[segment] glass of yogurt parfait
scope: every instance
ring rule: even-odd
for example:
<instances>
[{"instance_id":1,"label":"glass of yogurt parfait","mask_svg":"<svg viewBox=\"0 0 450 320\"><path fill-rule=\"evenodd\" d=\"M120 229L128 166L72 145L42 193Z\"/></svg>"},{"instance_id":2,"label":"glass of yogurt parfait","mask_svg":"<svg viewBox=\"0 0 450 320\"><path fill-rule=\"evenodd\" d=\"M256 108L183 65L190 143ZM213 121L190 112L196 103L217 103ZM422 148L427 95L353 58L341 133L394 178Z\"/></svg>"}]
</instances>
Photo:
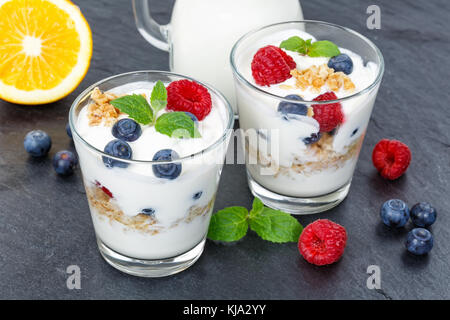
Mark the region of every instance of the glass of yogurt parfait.
<instances>
[{"instance_id":1,"label":"glass of yogurt parfait","mask_svg":"<svg viewBox=\"0 0 450 320\"><path fill-rule=\"evenodd\" d=\"M158 277L170 275L186 269L196 261L202 253L228 143L234 120L233 112L227 100L216 90L195 80L169 72L151 71L139 71L114 76L103 80L87 88L74 102L70 111L69 121L78 156L99 249L105 260L117 269L130 274L147 277Z\"/></svg>"},{"instance_id":2,"label":"glass of yogurt parfait","mask_svg":"<svg viewBox=\"0 0 450 320\"><path fill-rule=\"evenodd\" d=\"M253 194L261 199L268 206L295 214L307 214L325 211L339 204L348 194L353 174L384 70L383 57L379 50L369 39L354 31L340 26L318 21L296 21L270 25L246 34L234 45L230 58L234 76L240 125L245 153L248 183Z\"/></svg>"}]
</instances>

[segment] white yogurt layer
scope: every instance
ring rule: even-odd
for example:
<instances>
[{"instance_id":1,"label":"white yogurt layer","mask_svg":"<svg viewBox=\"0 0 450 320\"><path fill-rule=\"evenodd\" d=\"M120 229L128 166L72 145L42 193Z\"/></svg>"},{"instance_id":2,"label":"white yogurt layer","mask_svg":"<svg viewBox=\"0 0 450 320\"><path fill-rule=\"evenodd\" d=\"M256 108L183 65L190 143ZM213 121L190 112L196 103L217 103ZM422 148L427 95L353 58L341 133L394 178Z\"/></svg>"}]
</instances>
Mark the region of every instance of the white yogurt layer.
<instances>
[{"instance_id":1,"label":"white yogurt layer","mask_svg":"<svg viewBox=\"0 0 450 320\"><path fill-rule=\"evenodd\" d=\"M306 150L312 145L304 144L303 139L319 132L319 123L310 117L292 116L287 122L277 110L280 101L275 98L238 84L237 89L240 126L244 129L278 129L279 140L275 141L269 141L269 145L277 142L279 151L277 155L271 154L271 150L259 149L259 153L276 161L279 166L289 168L294 165L307 165L312 162L321 161ZM247 166L253 178L266 188L281 194L298 197L306 197L323 195L336 190L350 181L356 164L357 156L338 167L332 167L315 172L299 173L292 170L289 174L279 174L273 175L261 174L261 168L256 165ZM245 79L259 89L279 97L295 94L299 95L306 101L311 101L319 95L332 90L326 85L322 86L320 92L316 92L310 87L305 90L296 87L296 79L292 77L282 83L269 86L260 86L256 84L251 71L251 61L259 48L269 45L279 46L282 41L294 36L298 36L305 40L310 39L314 42L315 38L309 34L300 30L295 29L278 32L259 40L250 48L246 49L238 61L238 68ZM363 137L369 120L376 94L377 89L342 102L341 103L345 121L339 126L334 134L332 145L332 149L335 153L344 155L352 144ZM342 88L338 91L333 91L339 99L362 91L368 87L374 82L378 72L378 66L372 62L365 63L361 57L353 52L344 48L339 48L341 52L346 54L353 60L353 71L348 76L355 85L355 90L347 91ZM328 63L329 58L323 57L310 57L283 49L286 54L292 57L297 64L296 68L301 71L314 66L320 66Z\"/></svg>"},{"instance_id":2,"label":"white yogurt layer","mask_svg":"<svg viewBox=\"0 0 450 320\"><path fill-rule=\"evenodd\" d=\"M180 176L173 180L158 178L153 173L152 164L144 163L132 163L126 168L115 167L109 168L105 166L100 155L74 135L74 139L86 188L95 188L96 181L110 191L113 197L110 201L128 217L135 217L145 209L151 208L155 211L154 216L157 222L153 227L161 231L155 234L143 232L124 225L117 221L99 215L98 210L90 203L92 217L97 236L110 248L126 256L143 259L159 259L171 257L185 252L194 247L204 238L207 233L212 206L206 214L188 220L191 208L207 207L214 198L216 193L226 148L216 148L191 160L181 161L182 169ZM128 142L132 149L134 160L151 160L156 152L162 149L171 149L176 151L180 157L187 156L206 149L222 137L226 128L227 120L227 107L212 93L212 110L199 124L198 128L202 138L182 139L172 138L157 132L153 126L142 126L142 134L135 142ZM80 111L75 128L82 138L98 150L103 150L106 144L115 138L111 132L113 127L102 124L98 126L90 126L86 106ZM149 82L136 82L110 90L109 92L120 94L144 93L149 97L154 84ZM120 119L128 116L121 114ZM198 197L193 196L198 193L202 194Z\"/></svg>"}]
</instances>

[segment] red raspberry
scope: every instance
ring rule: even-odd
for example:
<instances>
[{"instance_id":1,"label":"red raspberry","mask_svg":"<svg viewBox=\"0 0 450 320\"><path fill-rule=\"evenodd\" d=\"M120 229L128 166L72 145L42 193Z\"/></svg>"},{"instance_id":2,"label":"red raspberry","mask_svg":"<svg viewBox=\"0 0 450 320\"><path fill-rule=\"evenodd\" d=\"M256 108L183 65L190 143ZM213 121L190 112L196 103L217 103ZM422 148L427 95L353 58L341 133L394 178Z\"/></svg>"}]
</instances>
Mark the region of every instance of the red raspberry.
<instances>
[{"instance_id":1,"label":"red raspberry","mask_svg":"<svg viewBox=\"0 0 450 320\"><path fill-rule=\"evenodd\" d=\"M113 195L109 189L104 186L101 185L103 184L99 183L101 182L95 181L96 186L102 190L109 198L114 198Z\"/></svg>"},{"instance_id":2,"label":"red raspberry","mask_svg":"<svg viewBox=\"0 0 450 320\"><path fill-rule=\"evenodd\" d=\"M206 88L196 82L185 79L171 82L167 88L167 109L175 111L180 111L189 112L195 115L200 122L202 120L211 112L212 102L210 94Z\"/></svg>"},{"instance_id":3,"label":"red raspberry","mask_svg":"<svg viewBox=\"0 0 450 320\"><path fill-rule=\"evenodd\" d=\"M302 255L308 262L319 266L324 265L331 264L339 260L343 253L346 245L347 235L345 228L338 224L326 219L319 219L307 226L303 231L299 239L298 246L299 250Z\"/></svg>"},{"instance_id":4,"label":"red raspberry","mask_svg":"<svg viewBox=\"0 0 450 320\"><path fill-rule=\"evenodd\" d=\"M390 180L394 180L398 178L405 173L410 163L411 159L411 152L408 146L397 140L393 140L383 139L378 142L373 151L372 156L372 160L375 167L380 173L382 177Z\"/></svg>"},{"instance_id":5,"label":"red raspberry","mask_svg":"<svg viewBox=\"0 0 450 320\"><path fill-rule=\"evenodd\" d=\"M275 46L269 45L258 50L254 56L251 65L252 74L257 84L262 86L266 86L283 82L291 77L290 71L296 67L295 61L281 49Z\"/></svg>"},{"instance_id":6,"label":"red raspberry","mask_svg":"<svg viewBox=\"0 0 450 320\"><path fill-rule=\"evenodd\" d=\"M340 103L330 103L332 104L315 105L311 106L313 107L314 114L313 118L319 122L320 126L320 132L330 132L344 121L344 115L342 111L342 107ZM321 101L336 100L337 98L334 92L327 92L321 95L320 95L313 100L315 101Z\"/></svg>"}]
</instances>

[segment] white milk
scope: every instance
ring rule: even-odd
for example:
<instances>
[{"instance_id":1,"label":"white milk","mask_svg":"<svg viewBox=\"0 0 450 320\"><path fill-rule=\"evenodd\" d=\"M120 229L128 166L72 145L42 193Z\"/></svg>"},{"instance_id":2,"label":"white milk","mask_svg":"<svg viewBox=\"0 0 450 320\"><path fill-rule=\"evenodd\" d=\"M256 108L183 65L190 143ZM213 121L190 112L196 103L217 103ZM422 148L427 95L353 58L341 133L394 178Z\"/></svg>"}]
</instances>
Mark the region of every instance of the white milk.
<instances>
[{"instance_id":1,"label":"white milk","mask_svg":"<svg viewBox=\"0 0 450 320\"><path fill-rule=\"evenodd\" d=\"M186 74L212 85L224 94L228 99L236 112L236 106L230 59L230 52L235 42L246 33L257 28L274 23L304 19L302 11L298 0L178 0L175 4L169 31L169 43L171 43L171 70L177 73Z\"/></svg>"}]
</instances>

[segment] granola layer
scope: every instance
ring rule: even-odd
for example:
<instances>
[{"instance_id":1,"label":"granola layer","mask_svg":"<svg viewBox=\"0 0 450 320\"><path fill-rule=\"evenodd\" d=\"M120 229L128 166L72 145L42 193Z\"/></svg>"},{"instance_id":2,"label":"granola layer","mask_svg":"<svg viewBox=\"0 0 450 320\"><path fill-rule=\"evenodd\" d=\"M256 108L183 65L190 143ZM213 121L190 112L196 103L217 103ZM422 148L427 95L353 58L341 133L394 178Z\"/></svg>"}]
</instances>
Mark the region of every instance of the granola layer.
<instances>
[{"instance_id":1,"label":"granola layer","mask_svg":"<svg viewBox=\"0 0 450 320\"><path fill-rule=\"evenodd\" d=\"M172 223L169 227L165 227L159 224L159 221L152 215L148 215L140 213L135 216L129 216L124 214L114 199L110 197L100 188L95 185L86 186L86 191L89 203L92 208L95 208L95 214L97 214L100 219L106 219L112 222L117 222L123 225L124 227L142 232L151 235L155 235L167 229L175 228L177 226L181 223L190 223L197 218L206 216L213 208L215 198L215 194L206 206L200 206L194 205L190 207L186 215Z\"/></svg>"},{"instance_id":2,"label":"granola layer","mask_svg":"<svg viewBox=\"0 0 450 320\"><path fill-rule=\"evenodd\" d=\"M290 175L291 173L309 175L317 174L325 170L334 169L336 170L343 167L347 161L358 156L364 138L364 134L358 139L354 141L349 145L345 147L345 151L342 153L338 153L333 150L333 136L327 133L324 133L319 141L301 152L308 156L308 158L313 157L314 161L301 162L300 157L295 157L293 163L290 167L282 166L278 166L278 171L274 174L275 178L279 175ZM270 155L265 155L255 149L247 142L245 147L250 157L256 158L261 167L268 167L277 168L276 164Z\"/></svg>"}]
</instances>

